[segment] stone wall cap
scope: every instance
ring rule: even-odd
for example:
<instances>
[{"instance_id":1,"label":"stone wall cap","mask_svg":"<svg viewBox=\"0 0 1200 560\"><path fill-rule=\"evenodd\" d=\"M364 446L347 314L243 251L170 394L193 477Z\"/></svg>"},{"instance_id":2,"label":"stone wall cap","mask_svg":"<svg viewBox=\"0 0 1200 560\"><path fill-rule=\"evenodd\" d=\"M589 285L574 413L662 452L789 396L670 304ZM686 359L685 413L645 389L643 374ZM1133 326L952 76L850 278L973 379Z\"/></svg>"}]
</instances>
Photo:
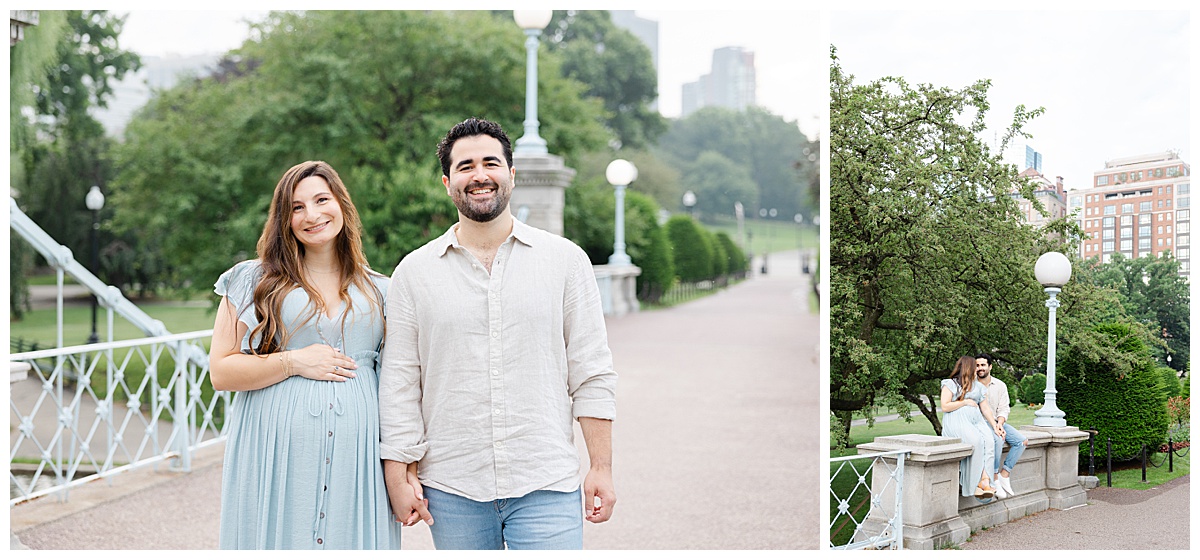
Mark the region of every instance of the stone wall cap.
<instances>
[{"instance_id":1,"label":"stone wall cap","mask_svg":"<svg viewBox=\"0 0 1200 560\"><path fill-rule=\"evenodd\" d=\"M973 451L973 446L961 442L960 438L932 436L919 434L905 434L903 435L879 437L872 442L858 445L859 454L866 454L893 451L906 450L910 452L910 460L921 462L934 462L952 460L957 460L970 455Z\"/></svg>"}]
</instances>

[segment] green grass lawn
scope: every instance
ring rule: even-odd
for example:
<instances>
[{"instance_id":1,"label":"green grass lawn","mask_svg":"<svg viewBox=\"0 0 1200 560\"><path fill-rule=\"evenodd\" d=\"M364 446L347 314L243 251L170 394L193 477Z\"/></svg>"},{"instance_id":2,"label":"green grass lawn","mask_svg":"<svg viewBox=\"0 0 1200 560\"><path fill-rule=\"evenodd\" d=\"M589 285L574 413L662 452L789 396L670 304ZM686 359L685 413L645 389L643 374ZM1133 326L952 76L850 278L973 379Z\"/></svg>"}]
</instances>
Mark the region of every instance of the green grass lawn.
<instances>
[{"instance_id":1,"label":"green grass lawn","mask_svg":"<svg viewBox=\"0 0 1200 560\"><path fill-rule=\"evenodd\" d=\"M746 243L743 244L738 232L736 219L731 217L717 217L710 222L706 220L704 225L715 232L724 232L747 253L760 254L799 248L819 249L819 233L817 228L806 221L805 225L798 227L793 221L749 219L744 220L744 225L747 236Z\"/></svg>"},{"instance_id":2,"label":"green grass lawn","mask_svg":"<svg viewBox=\"0 0 1200 560\"><path fill-rule=\"evenodd\" d=\"M152 317L163 322L169 332L180 333L211 329L216 316L204 303L194 302L192 304L162 303L139 305L142 310ZM15 350L13 343L19 339L23 340L28 348L28 344L36 341L39 348L52 348L56 345L57 319L56 310L52 308L30 311L19 321L10 321L10 349ZM91 331L91 308L87 305L64 306L63 329L63 343L68 346L86 343ZM114 314L114 341L145 337L143 332L119 315ZM101 341L107 341L107 310L100 306L97 311L97 332Z\"/></svg>"}]
</instances>

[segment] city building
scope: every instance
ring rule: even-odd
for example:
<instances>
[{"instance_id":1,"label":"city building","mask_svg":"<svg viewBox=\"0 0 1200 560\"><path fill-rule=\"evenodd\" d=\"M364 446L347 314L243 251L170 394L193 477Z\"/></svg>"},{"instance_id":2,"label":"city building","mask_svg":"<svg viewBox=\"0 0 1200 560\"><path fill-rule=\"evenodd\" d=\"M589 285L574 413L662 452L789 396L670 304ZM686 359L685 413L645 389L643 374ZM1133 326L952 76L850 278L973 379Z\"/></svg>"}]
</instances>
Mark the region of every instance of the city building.
<instances>
[{"instance_id":1,"label":"city building","mask_svg":"<svg viewBox=\"0 0 1200 560\"><path fill-rule=\"evenodd\" d=\"M112 84L112 94L107 103L107 107L93 109L94 117L102 124L109 136L120 137L135 112L143 107L150 98L155 90L169 89L181 80L190 77L202 76L210 73L220 59L220 54L202 54L204 55L183 56L173 55L164 57L152 56L143 56L141 69L128 73L119 81Z\"/></svg>"},{"instance_id":2,"label":"city building","mask_svg":"<svg viewBox=\"0 0 1200 560\"><path fill-rule=\"evenodd\" d=\"M681 116L686 116L703 107L713 106L741 110L756 105L756 75L753 52L739 47L724 47L713 51L711 73L701 76L697 82L684 84L682 88Z\"/></svg>"},{"instance_id":3,"label":"city building","mask_svg":"<svg viewBox=\"0 0 1200 560\"><path fill-rule=\"evenodd\" d=\"M1031 167L1020 173L1020 177L1027 178L1035 183L1034 197L1041 203L1046 214L1044 215L1036 209L1031 201L1022 197L1017 198L1018 205L1025 221L1037 227L1041 227L1051 220L1062 218L1068 215L1067 199L1063 183L1063 178L1059 175L1053 183L1040 172L1040 153L1039 156L1039 166Z\"/></svg>"},{"instance_id":4,"label":"city building","mask_svg":"<svg viewBox=\"0 0 1200 560\"><path fill-rule=\"evenodd\" d=\"M1167 151L1106 161L1103 169L1093 173L1092 187L1071 192L1069 207L1079 209L1078 217L1087 235L1083 243L1082 254L1084 258L1099 256L1103 262L1109 262L1114 254L1120 253L1129 259L1152 255L1161 256L1169 251L1180 263L1180 275L1190 277L1190 165L1182 160L1177 152Z\"/></svg>"},{"instance_id":5,"label":"city building","mask_svg":"<svg viewBox=\"0 0 1200 560\"><path fill-rule=\"evenodd\" d=\"M656 77L658 76L659 62L659 48L658 21L647 19L636 16L634 10L609 10L613 22L616 26L630 32L647 46L651 54ZM650 109L658 110L657 98L650 105Z\"/></svg>"}]
</instances>

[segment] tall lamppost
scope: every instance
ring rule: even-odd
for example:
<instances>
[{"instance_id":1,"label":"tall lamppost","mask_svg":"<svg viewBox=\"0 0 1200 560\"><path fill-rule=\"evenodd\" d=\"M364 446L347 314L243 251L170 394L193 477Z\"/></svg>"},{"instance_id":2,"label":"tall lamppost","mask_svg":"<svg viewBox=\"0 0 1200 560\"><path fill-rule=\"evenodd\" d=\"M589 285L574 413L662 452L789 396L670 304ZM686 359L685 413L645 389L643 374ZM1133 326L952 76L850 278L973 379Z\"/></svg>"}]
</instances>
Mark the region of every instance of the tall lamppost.
<instances>
[{"instance_id":1,"label":"tall lamppost","mask_svg":"<svg viewBox=\"0 0 1200 560\"><path fill-rule=\"evenodd\" d=\"M1035 414L1034 425L1042 427L1066 427L1065 413L1056 406L1055 374L1056 356L1056 309L1060 306L1057 296L1061 291L1062 286L1068 282L1071 276L1071 264L1066 256L1057 252L1048 252L1039 257L1035 265L1035 275L1039 283L1044 286L1048 299L1045 304L1049 309L1047 369L1046 387L1044 392L1045 404Z\"/></svg>"},{"instance_id":2,"label":"tall lamppost","mask_svg":"<svg viewBox=\"0 0 1200 560\"><path fill-rule=\"evenodd\" d=\"M85 198L86 207L92 212L93 222L90 234L91 254L91 272L98 275L98 245L99 211L104 207L105 197L98 186L92 186ZM99 341L97 333L97 308L98 302L97 297L93 293L91 305L91 333L88 339L87 344L93 344Z\"/></svg>"},{"instance_id":3,"label":"tall lamppost","mask_svg":"<svg viewBox=\"0 0 1200 560\"><path fill-rule=\"evenodd\" d=\"M691 217L694 218L694 206L696 205L697 199L693 191L689 190L683 193L682 202Z\"/></svg>"},{"instance_id":4,"label":"tall lamppost","mask_svg":"<svg viewBox=\"0 0 1200 560\"><path fill-rule=\"evenodd\" d=\"M527 37L525 44L527 56L526 97L526 114L524 122L524 135L515 142L514 153L527 154L548 154L546 141L539 136L539 123L537 113L537 51L539 44L538 38L553 16L552 10L514 10L513 15L516 22L524 31Z\"/></svg>"},{"instance_id":5,"label":"tall lamppost","mask_svg":"<svg viewBox=\"0 0 1200 560\"><path fill-rule=\"evenodd\" d=\"M637 178L637 168L630 162L623 159L618 159L611 162L606 169L606 177L609 183L614 186L615 202L615 230L614 253L609 257L608 264L613 265L632 265L631 259L626 253L626 248L624 232L624 197L626 187Z\"/></svg>"}]
</instances>

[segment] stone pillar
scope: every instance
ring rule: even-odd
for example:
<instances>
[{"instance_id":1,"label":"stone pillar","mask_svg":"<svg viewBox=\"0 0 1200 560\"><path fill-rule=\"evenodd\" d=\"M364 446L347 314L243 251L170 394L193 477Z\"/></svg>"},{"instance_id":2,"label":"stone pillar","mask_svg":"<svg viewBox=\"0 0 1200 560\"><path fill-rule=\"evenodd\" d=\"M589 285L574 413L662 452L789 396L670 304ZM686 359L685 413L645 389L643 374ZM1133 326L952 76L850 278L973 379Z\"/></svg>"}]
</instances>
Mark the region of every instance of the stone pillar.
<instances>
[{"instance_id":1,"label":"stone pillar","mask_svg":"<svg viewBox=\"0 0 1200 560\"><path fill-rule=\"evenodd\" d=\"M551 154L513 154L516 177L514 188L510 201L510 207L513 214L527 224L561 236L564 232L563 225L564 193L575 175L575 170L564 166L562 157Z\"/></svg>"},{"instance_id":2,"label":"stone pillar","mask_svg":"<svg viewBox=\"0 0 1200 560\"><path fill-rule=\"evenodd\" d=\"M604 315L609 316L619 316L640 310L639 303L636 296L636 277L642 272L639 267L632 265L592 265L598 283Z\"/></svg>"},{"instance_id":3,"label":"stone pillar","mask_svg":"<svg viewBox=\"0 0 1200 560\"><path fill-rule=\"evenodd\" d=\"M1024 434L1037 433L1050 435L1050 442L1046 448L1045 467L1045 491L1051 508L1060 510L1085 504L1087 499L1086 492L1079 483L1078 466L1078 458L1079 444L1088 440L1088 434L1073 426L1057 427L1023 426L1018 429Z\"/></svg>"},{"instance_id":4,"label":"stone pillar","mask_svg":"<svg viewBox=\"0 0 1200 560\"><path fill-rule=\"evenodd\" d=\"M972 531L959 515L959 461L971 454L973 448L956 438L909 434L877 438L871 443L858 445L858 454L867 454L900 450L910 450L905 462L902 498L903 547L907 549L930 550L949 544L964 543ZM878 496L881 502L877 508L873 508L860 530L866 533L880 534L895 510L894 492L887 491ZM874 468L872 488L879 489L887 487L888 469ZM882 460L894 469L895 459L886 457Z\"/></svg>"}]
</instances>

